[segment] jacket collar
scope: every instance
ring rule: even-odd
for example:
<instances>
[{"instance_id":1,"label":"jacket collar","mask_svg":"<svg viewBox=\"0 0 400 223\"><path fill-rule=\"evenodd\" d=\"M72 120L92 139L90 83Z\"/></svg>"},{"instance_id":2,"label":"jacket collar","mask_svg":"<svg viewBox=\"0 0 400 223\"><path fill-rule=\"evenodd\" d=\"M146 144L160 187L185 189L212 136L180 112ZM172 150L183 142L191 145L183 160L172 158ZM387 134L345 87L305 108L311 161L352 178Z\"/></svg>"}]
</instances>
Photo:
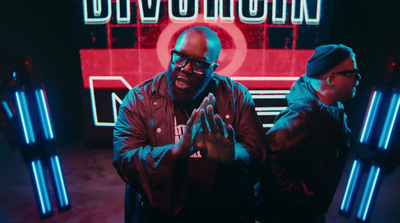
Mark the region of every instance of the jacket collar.
<instances>
[{"instance_id":1,"label":"jacket collar","mask_svg":"<svg viewBox=\"0 0 400 223\"><path fill-rule=\"evenodd\" d=\"M151 87L152 96L157 95L159 95L163 97L168 97L170 96L168 91L167 80L167 72L165 71L161 73L160 73L153 77L153 79ZM215 86L218 86L219 82L220 81L222 77L219 75L214 73L213 76L210 81L215 83Z\"/></svg>"},{"instance_id":2,"label":"jacket collar","mask_svg":"<svg viewBox=\"0 0 400 223\"><path fill-rule=\"evenodd\" d=\"M305 75L304 75L297 81L296 81L289 95L288 94L288 99L289 103L297 103L302 102L309 103L317 105L321 110L325 110L333 117L338 120L339 120L339 115L342 111L343 113L344 107L343 105L339 100L336 105L329 106L320 101L316 93L312 87L310 83L309 79L310 78Z\"/></svg>"}]
</instances>

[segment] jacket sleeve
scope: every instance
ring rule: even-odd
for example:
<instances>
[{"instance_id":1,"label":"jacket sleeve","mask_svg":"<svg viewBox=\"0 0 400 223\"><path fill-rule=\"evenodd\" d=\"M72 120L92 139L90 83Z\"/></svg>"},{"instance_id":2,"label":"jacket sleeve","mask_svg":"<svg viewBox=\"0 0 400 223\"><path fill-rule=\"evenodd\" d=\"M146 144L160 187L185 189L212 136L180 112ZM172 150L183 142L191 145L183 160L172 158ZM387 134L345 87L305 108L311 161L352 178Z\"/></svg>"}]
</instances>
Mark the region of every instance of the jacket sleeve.
<instances>
[{"instance_id":1,"label":"jacket sleeve","mask_svg":"<svg viewBox=\"0 0 400 223\"><path fill-rule=\"evenodd\" d=\"M171 209L171 202L174 173L175 166L171 165L172 161L171 149L173 144L161 146L156 146L150 145L150 134L152 134L151 119L144 103L148 99L145 99L133 88L124 99L119 111L118 118L115 125L114 131L113 150L114 150L113 157L114 161L113 164L121 178L149 201L150 205L159 209L167 211Z\"/></svg>"},{"instance_id":2,"label":"jacket sleeve","mask_svg":"<svg viewBox=\"0 0 400 223\"><path fill-rule=\"evenodd\" d=\"M302 152L302 148L304 148L309 140L307 138L310 134L311 124L308 120L308 113L292 109L289 107L286 111L282 112L277 118L272 128L267 132L267 138L270 148L270 153L266 163L267 165L267 172L273 190L281 194L285 197L292 199L300 198L308 194L305 183L300 181L299 179L295 179L288 174L284 162L283 157L299 157Z\"/></svg>"},{"instance_id":3,"label":"jacket sleeve","mask_svg":"<svg viewBox=\"0 0 400 223\"><path fill-rule=\"evenodd\" d=\"M238 212L242 211L250 213L253 211L254 199L254 184L260 180L261 174L261 162L266 155L265 146L266 148L265 133L262 124L255 110L255 105L252 97L248 90L241 86L231 89L231 92L220 94L219 97L224 99L219 108L224 108L223 111L220 109L226 124L231 124L235 133L235 161L231 164L218 165L216 181L216 186L217 193L230 207L239 207ZM234 103L230 105L231 101Z\"/></svg>"},{"instance_id":4,"label":"jacket sleeve","mask_svg":"<svg viewBox=\"0 0 400 223\"><path fill-rule=\"evenodd\" d=\"M253 99L250 93L247 89L243 89L237 98L236 105L236 125L234 126L236 141L236 151L243 151L243 153L237 153L237 159L239 163L246 164L247 170L250 174L251 179L253 183L259 180L260 173L260 169L261 164L267 155L266 147L265 132L260 119L255 110L255 104Z\"/></svg>"}]
</instances>

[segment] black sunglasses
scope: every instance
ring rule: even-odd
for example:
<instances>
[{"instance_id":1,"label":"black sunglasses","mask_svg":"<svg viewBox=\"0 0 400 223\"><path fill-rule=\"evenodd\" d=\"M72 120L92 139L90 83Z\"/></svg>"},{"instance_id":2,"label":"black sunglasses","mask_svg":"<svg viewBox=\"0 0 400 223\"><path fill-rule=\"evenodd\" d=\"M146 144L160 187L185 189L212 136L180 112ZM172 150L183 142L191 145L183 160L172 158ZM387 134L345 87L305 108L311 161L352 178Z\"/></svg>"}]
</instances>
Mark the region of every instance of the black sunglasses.
<instances>
[{"instance_id":1,"label":"black sunglasses","mask_svg":"<svg viewBox=\"0 0 400 223\"><path fill-rule=\"evenodd\" d=\"M360 69L358 68L354 68L356 69L348 70L340 71L336 72L332 72L333 74L337 74L341 75L350 76L356 74L360 74Z\"/></svg>"},{"instance_id":2,"label":"black sunglasses","mask_svg":"<svg viewBox=\"0 0 400 223\"><path fill-rule=\"evenodd\" d=\"M195 74L203 75L206 69L213 65L219 65L215 62L211 62L211 63L205 60L197 58L192 58L185 54L175 50L171 50L171 62L175 65L180 68L183 68L190 60L192 73L197 73Z\"/></svg>"}]
</instances>

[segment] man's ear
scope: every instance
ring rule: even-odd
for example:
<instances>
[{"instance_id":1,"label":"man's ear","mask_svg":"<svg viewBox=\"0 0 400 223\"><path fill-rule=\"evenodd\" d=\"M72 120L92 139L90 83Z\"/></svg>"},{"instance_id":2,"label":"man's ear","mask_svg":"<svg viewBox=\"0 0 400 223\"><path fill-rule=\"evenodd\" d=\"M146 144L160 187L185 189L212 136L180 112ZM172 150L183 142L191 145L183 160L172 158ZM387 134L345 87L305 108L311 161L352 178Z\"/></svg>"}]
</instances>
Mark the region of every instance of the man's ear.
<instances>
[{"instance_id":1,"label":"man's ear","mask_svg":"<svg viewBox=\"0 0 400 223\"><path fill-rule=\"evenodd\" d=\"M327 79L326 77L327 83L331 88L335 88L336 87L335 84L335 78L336 76L332 74L328 74Z\"/></svg>"},{"instance_id":2,"label":"man's ear","mask_svg":"<svg viewBox=\"0 0 400 223\"><path fill-rule=\"evenodd\" d=\"M214 66L213 69L214 71L218 68L219 64L216 63L212 66Z\"/></svg>"}]
</instances>

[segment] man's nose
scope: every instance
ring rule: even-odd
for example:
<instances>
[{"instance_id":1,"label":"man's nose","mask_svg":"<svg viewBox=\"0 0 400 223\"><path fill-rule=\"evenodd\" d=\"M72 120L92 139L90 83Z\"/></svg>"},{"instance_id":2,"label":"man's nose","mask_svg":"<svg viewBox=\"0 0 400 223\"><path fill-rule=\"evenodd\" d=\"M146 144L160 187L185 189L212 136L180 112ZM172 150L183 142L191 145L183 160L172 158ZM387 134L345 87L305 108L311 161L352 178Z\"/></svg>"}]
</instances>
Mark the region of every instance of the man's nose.
<instances>
[{"instance_id":1,"label":"man's nose","mask_svg":"<svg viewBox=\"0 0 400 223\"><path fill-rule=\"evenodd\" d=\"M355 77L357 81L358 80L361 80L362 78L360 73L357 73Z\"/></svg>"},{"instance_id":2,"label":"man's nose","mask_svg":"<svg viewBox=\"0 0 400 223\"><path fill-rule=\"evenodd\" d=\"M355 76L355 86L358 86L359 84L359 80L361 80L361 76L358 72Z\"/></svg>"},{"instance_id":3,"label":"man's nose","mask_svg":"<svg viewBox=\"0 0 400 223\"><path fill-rule=\"evenodd\" d=\"M181 69L183 72L188 73L192 73L191 62L192 61L188 60Z\"/></svg>"}]
</instances>

